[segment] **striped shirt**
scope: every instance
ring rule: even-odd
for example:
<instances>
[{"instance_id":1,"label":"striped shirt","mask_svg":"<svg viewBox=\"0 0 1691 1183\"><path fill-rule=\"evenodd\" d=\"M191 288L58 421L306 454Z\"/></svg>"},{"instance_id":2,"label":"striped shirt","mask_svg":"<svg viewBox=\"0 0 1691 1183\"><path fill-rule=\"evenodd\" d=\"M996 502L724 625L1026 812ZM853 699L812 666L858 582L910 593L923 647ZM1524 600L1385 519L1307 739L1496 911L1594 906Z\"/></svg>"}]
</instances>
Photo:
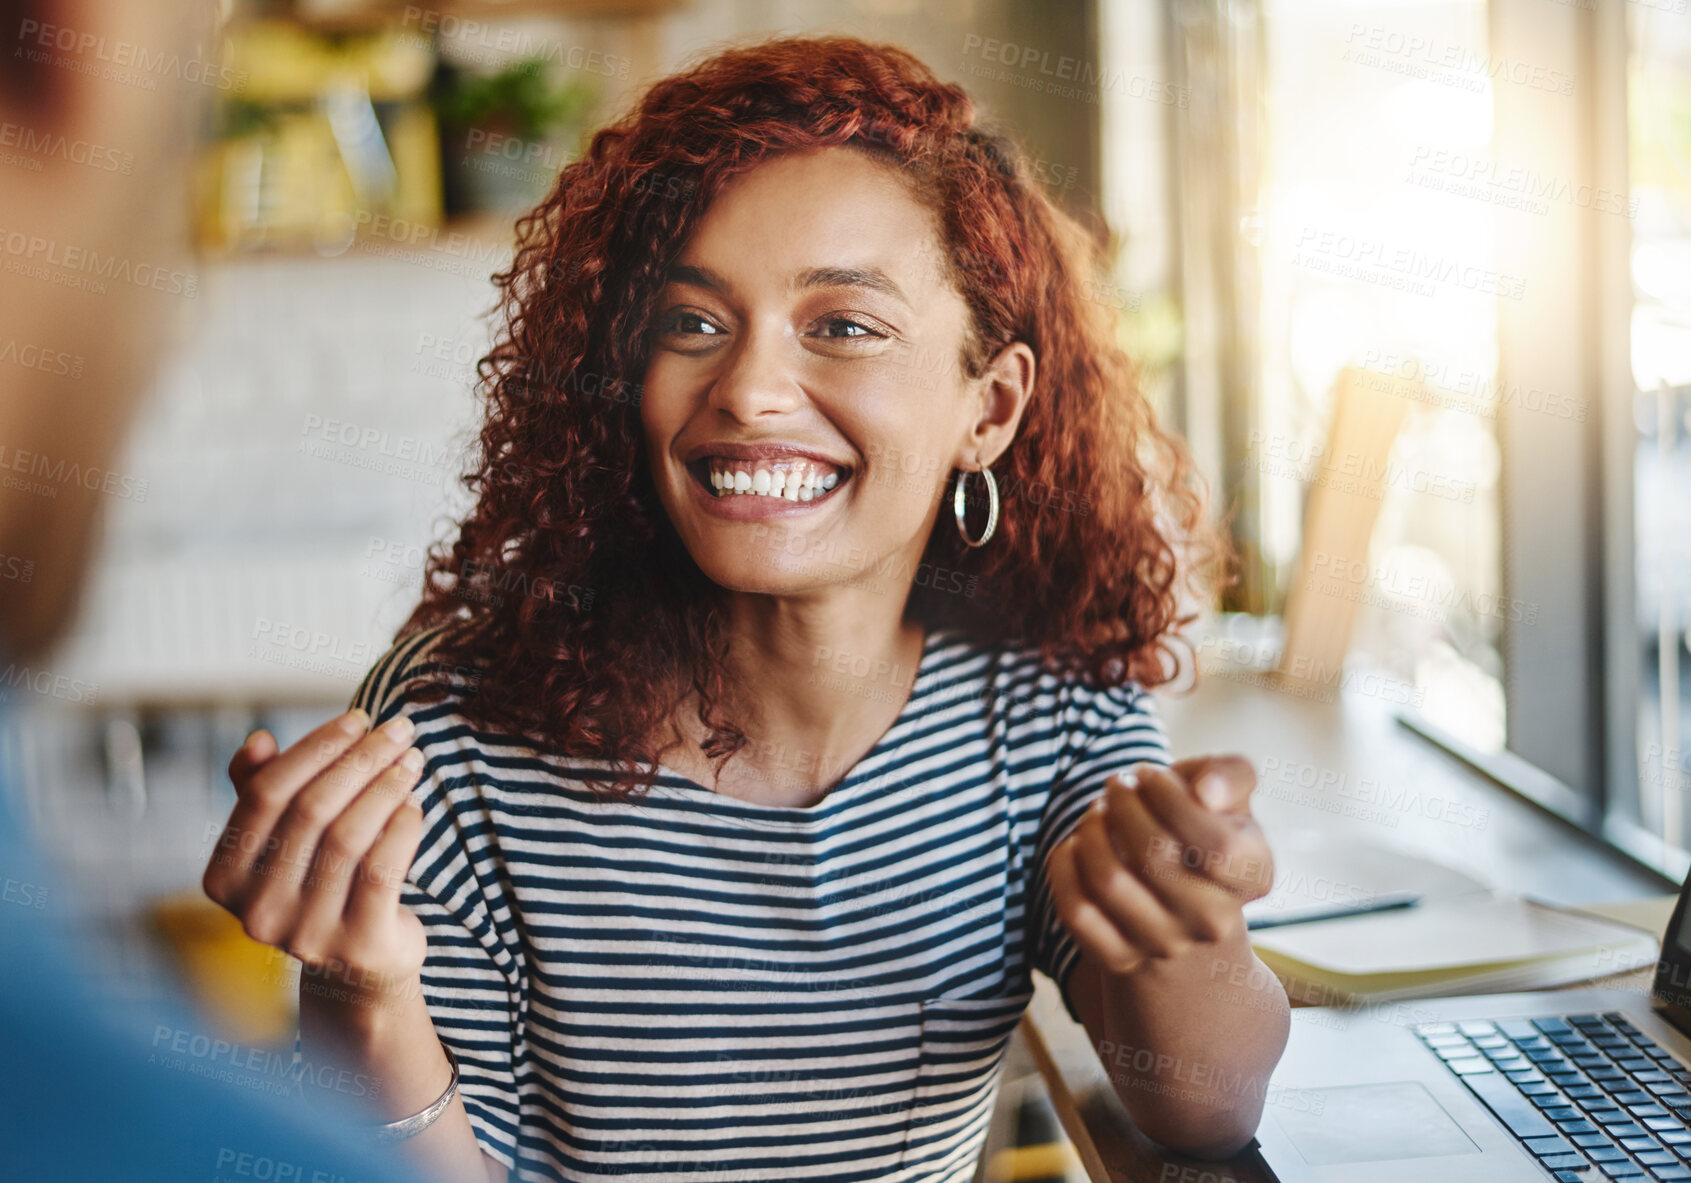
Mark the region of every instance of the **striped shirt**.
<instances>
[{"instance_id":1,"label":"striped shirt","mask_svg":"<svg viewBox=\"0 0 1691 1183\"><path fill-rule=\"evenodd\" d=\"M1147 694L1135 685L1098 689L1042 669L1036 650L980 643L943 629L928 633L901 712L885 735L812 807L768 806L716 793L666 768L650 792L626 804L598 799L591 785L611 779L607 763L558 756L526 739L475 728L447 700L425 705L407 694L413 676L429 667L430 631L399 641L370 672L353 700L379 722L404 711L427 762L416 792L425 831L402 898L426 926L429 949L421 980L437 1033L460 1061L462 1099L482 1148L523 1180L861 1180L958 1183L972 1178L993 1107L1004 1051L1041 971L1064 987L1079 950L1058 919L1043 878L1043 859L1117 770L1137 761L1170 762L1164 733Z\"/></svg>"}]
</instances>

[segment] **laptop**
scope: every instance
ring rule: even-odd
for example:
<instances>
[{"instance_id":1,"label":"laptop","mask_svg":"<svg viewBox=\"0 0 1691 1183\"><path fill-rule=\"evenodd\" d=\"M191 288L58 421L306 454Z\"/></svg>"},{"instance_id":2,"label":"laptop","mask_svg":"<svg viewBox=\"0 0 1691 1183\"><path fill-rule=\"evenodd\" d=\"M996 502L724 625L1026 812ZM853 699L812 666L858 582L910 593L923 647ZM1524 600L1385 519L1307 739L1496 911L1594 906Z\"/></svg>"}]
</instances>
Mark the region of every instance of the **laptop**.
<instances>
[{"instance_id":1,"label":"laptop","mask_svg":"<svg viewBox=\"0 0 1691 1183\"><path fill-rule=\"evenodd\" d=\"M1608 1180L1691 1181L1691 883L1688 877L1667 928L1649 999L1636 991L1605 989L1543 991L1419 1000L1361 1009L1295 1008L1288 1047L1272 1078L1256 1142L1262 1163L1282 1183L1543 1183L1604 1183Z\"/></svg>"}]
</instances>

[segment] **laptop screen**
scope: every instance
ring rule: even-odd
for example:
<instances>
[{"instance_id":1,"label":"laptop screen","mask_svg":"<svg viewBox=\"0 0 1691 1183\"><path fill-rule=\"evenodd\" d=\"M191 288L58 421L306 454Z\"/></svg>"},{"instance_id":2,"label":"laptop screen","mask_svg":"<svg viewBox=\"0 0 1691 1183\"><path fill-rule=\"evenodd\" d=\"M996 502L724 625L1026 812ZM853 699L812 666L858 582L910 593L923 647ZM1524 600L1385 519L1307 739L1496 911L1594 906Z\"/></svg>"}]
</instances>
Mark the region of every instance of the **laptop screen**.
<instances>
[{"instance_id":1,"label":"laptop screen","mask_svg":"<svg viewBox=\"0 0 1691 1183\"><path fill-rule=\"evenodd\" d=\"M1691 875L1682 888L1664 937L1652 989L1655 1000L1665 1016L1691 1038L1691 910L1688 906L1688 898L1691 894Z\"/></svg>"}]
</instances>

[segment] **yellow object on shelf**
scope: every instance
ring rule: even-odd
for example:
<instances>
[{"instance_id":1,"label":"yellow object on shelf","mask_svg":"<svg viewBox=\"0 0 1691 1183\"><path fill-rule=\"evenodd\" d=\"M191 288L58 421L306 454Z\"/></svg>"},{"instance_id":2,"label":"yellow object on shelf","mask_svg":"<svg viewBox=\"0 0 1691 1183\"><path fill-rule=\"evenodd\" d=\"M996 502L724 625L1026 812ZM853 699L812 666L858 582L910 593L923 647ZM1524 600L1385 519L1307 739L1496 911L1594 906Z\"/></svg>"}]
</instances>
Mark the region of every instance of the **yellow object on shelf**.
<instances>
[{"instance_id":1,"label":"yellow object on shelf","mask_svg":"<svg viewBox=\"0 0 1691 1183\"><path fill-rule=\"evenodd\" d=\"M285 954L249 938L236 918L199 893L185 893L160 900L150 909L154 927L163 935L204 1014L229 1038L250 1045L280 1044L291 1040L297 1013L296 993L297 963Z\"/></svg>"},{"instance_id":2,"label":"yellow object on shelf","mask_svg":"<svg viewBox=\"0 0 1691 1183\"><path fill-rule=\"evenodd\" d=\"M441 224L443 211L438 129L425 93L436 60L427 40L400 28L376 28L333 36L283 22L263 21L238 26L229 37L229 66L245 80L240 93L220 96L220 137L204 149L195 176L198 236L202 245L218 250L307 249L338 255L360 237L394 237L398 226L406 237Z\"/></svg>"},{"instance_id":3,"label":"yellow object on shelf","mask_svg":"<svg viewBox=\"0 0 1691 1183\"><path fill-rule=\"evenodd\" d=\"M229 35L233 67L246 75L241 97L255 103L283 103L315 100L332 80L346 79L377 101L402 100L422 94L434 70L435 56L427 36L398 27L377 28L353 34L330 37L298 25L280 21L255 21L236 26Z\"/></svg>"},{"instance_id":4,"label":"yellow object on shelf","mask_svg":"<svg viewBox=\"0 0 1691 1183\"><path fill-rule=\"evenodd\" d=\"M396 179L389 198L375 207L361 199L325 115L315 111L284 112L274 117L274 130L222 141L211 146L202 158L198 177L200 241L218 249L309 248L324 254L341 254L355 238L383 234L384 228L401 227L388 237L414 238L412 227L437 227L442 220L439 156L434 115L425 103L419 102L401 107L390 116L384 137Z\"/></svg>"},{"instance_id":5,"label":"yellow object on shelf","mask_svg":"<svg viewBox=\"0 0 1691 1183\"><path fill-rule=\"evenodd\" d=\"M1079 1178L1083 1169L1071 1146L1065 1142L1011 1147L999 1151L984 1165L984 1177L987 1183L1018 1183L1028 1180Z\"/></svg>"}]
</instances>

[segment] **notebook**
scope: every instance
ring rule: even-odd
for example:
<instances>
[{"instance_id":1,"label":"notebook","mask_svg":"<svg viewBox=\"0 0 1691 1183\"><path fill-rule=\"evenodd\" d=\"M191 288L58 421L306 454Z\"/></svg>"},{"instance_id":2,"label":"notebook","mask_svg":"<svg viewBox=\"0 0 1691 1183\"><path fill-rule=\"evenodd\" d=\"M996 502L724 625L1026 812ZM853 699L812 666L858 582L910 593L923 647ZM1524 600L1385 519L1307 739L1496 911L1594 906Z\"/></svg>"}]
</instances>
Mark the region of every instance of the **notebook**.
<instances>
[{"instance_id":1,"label":"notebook","mask_svg":"<svg viewBox=\"0 0 1691 1183\"><path fill-rule=\"evenodd\" d=\"M1286 847L1274 892L1247 908L1247 916L1272 915L1288 918L1379 894L1415 892L1422 902L1411 908L1262 929L1252 933L1252 946L1264 963L1285 981L1294 1001L1316 1004L1372 1004L1432 996L1536 989L1596 978L1654 964L1659 946L1653 933L1587 914L1571 912L1493 889L1465 872L1384 846L1362 843L1323 852L1293 843ZM1307 870L1318 859L1321 873Z\"/></svg>"},{"instance_id":2,"label":"notebook","mask_svg":"<svg viewBox=\"0 0 1691 1183\"><path fill-rule=\"evenodd\" d=\"M1657 940L1648 933L1605 920L1564 911L1515 896L1479 893L1424 903L1414 908L1277 928L1253 934L1252 945L1264 963L1290 985L1295 997L1305 1001L1374 1003L1443 995L1539 989L1594 978L1655 964ZM1311 991L1324 995L1319 999L1306 998Z\"/></svg>"}]
</instances>

